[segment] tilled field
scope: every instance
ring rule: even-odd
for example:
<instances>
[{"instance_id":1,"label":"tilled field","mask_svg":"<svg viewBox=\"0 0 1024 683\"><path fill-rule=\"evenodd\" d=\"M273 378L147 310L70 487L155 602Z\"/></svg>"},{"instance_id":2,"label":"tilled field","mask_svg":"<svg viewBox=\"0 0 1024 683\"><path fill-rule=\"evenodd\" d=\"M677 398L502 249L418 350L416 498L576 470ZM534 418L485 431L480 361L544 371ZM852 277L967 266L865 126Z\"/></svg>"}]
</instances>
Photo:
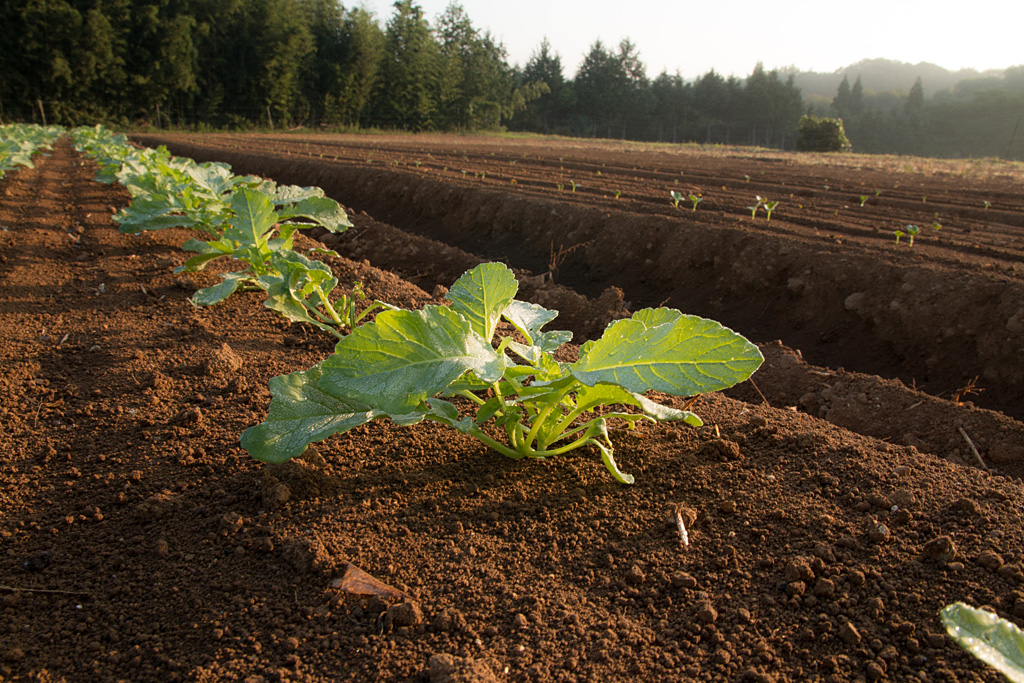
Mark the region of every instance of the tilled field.
<instances>
[{"instance_id":1,"label":"tilled field","mask_svg":"<svg viewBox=\"0 0 1024 683\"><path fill-rule=\"evenodd\" d=\"M425 138L210 138L173 141L172 151L293 182L316 184L357 212L357 227L330 245L349 257L329 260L343 286L361 280L369 296L409 307L440 301L443 286L480 260L500 258L519 270L523 296L563 312L558 320L586 339L625 311L661 301L721 320L763 345L767 361L753 382L695 403L707 426L652 425L614 435L618 464L638 478L630 488L613 482L594 453L577 453L545 462L513 462L441 426L374 423L327 441L289 464L264 468L238 447L238 433L266 414L268 377L310 366L330 352L331 342L315 330L282 324L252 293L197 311L186 298L217 274L172 275L188 233L173 230L131 238L118 234L109 214L129 201L125 192L97 184L64 142L50 157L0 183L0 297L5 391L0 394L0 594L0 678L12 680L482 681L701 680L1000 680L945 638L936 611L958 599L1013 617L1024 616L1021 475L1024 429L1011 417L1020 413L1020 186L1014 169L909 160L910 170L888 170L863 157L805 165L789 158ZM346 594L331 584L353 564L401 594L370 599ZM948 399L976 376L990 411ZM769 222L744 210L757 194L782 201ZM696 211L668 204L678 176L680 191L704 195ZM916 222L922 229L913 246L895 245L891 230ZM550 251L578 246L562 262L551 268ZM945 395L945 400L906 387L895 376ZM292 150L254 154L263 143Z\"/></svg>"}]
</instances>

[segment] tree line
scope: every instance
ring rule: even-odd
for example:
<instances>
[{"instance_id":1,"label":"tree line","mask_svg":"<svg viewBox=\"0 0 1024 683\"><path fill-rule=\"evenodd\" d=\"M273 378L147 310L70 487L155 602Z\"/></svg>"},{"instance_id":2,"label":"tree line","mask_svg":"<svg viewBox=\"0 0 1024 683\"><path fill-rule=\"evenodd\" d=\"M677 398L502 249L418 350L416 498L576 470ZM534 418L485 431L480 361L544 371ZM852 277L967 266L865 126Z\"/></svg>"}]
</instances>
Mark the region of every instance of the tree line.
<instances>
[{"instance_id":1,"label":"tree line","mask_svg":"<svg viewBox=\"0 0 1024 683\"><path fill-rule=\"evenodd\" d=\"M856 151L871 153L905 154L946 157L996 157L1024 160L1024 66L1007 68L1001 77L994 76L960 81L956 86L938 91L931 98L925 99L923 82L919 77L908 92L892 91L875 92L865 89L859 76L851 86L848 77L844 77L830 106L817 108L819 114L836 116L844 119L846 132Z\"/></svg>"},{"instance_id":2,"label":"tree line","mask_svg":"<svg viewBox=\"0 0 1024 683\"><path fill-rule=\"evenodd\" d=\"M74 124L98 121L124 125L142 122L163 126L309 126L374 127L413 130L487 130L504 126L516 130L675 141L692 140L783 145L791 141L802 107L799 91L788 81L758 66L748 79L724 78L712 71L694 83L666 73L649 80L637 47L625 39L615 50L595 41L574 78L566 78L560 58L545 39L525 67L509 64L505 49L490 33L475 26L459 3L453 3L431 25L415 0L398 0L383 28L365 8L347 8L332 0L10 0L0 8L0 118Z\"/></svg>"},{"instance_id":3,"label":"tree line","mask_svg":"<svg viewBox=\"0 0 1024 683\"><path fill-rule=\"evenodd\" d=\"M711 71L692 81L664 72L650 79L637 46L627 39L612 47L596 40L572 77L566 75L559 55L545 38L524 66L510 65L505 49L490 32L474 26L464 9L455 1L431 24L415 0L397 0L383 26L369 11L330 0L8 0L0 5L0 119L69 124L106 123L121 126L139 124L184 127L313 127L456 131L500 129L652 141L742 144L792 148L801 114L843 115L854 150L956 155L1003 154L979 116L997 116L999 136L1018 159L1024 156L1024 131L1010 141L1014 111L1020 112L1024 89L997 88L924 101L916 94L871 93L846 82L828 111L811 111L792 75L758 66L744 79Z\"/></svg>"}]
</instances>

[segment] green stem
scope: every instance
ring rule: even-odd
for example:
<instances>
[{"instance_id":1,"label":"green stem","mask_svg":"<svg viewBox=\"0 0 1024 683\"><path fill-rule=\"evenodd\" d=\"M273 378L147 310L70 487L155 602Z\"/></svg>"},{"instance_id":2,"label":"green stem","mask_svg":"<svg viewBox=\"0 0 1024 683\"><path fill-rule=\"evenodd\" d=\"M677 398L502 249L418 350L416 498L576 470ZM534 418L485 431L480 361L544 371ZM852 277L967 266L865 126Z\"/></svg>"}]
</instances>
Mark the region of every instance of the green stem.
<instances>
[{"instance_id":1,"label":"green stem","mask_svg":"<svg viewBox=\"0 0 1024 683\"><path fill-rule=\"evenodd\" d=\"M343 321L338 315L334 308L331 304L328 297L324 293L319 284L315 284L314 288L322 303L325 310L326 310L330 317L336 325L342 325Z\"/></svg>"},{"instance_id":2,"label":"green stem","mask_svg":"<svg viewBox=\"0 0 1024 683\"><path fill-rule=\"evenodd\" d=\"M569 384L562 390L557 393L555 397L548 399L548 404L534 419L532 427L526 437L526 443L531 443L535 441L540 430L543 424L554 409L560 405L561 401L573 389L573 384ZM548 442L557 440L557 437L545 439ZM554 434L560 434L562 430L558 429ZM547 443L543 443L541 447L546 447ZM550 433L545 435L550 437Z\"/></svg>"},{"instance_id":3,"label":"green stem","mask_svg":"<svg viewBox=\"0 0 1024 683\"><path fill-rule=\"evenodd\" d=\"M477 404L478 406L483 405L487 402L485 401L468 390L462 390L454 393L458 395L471 400Z\"/></svg>"}]
</instances>

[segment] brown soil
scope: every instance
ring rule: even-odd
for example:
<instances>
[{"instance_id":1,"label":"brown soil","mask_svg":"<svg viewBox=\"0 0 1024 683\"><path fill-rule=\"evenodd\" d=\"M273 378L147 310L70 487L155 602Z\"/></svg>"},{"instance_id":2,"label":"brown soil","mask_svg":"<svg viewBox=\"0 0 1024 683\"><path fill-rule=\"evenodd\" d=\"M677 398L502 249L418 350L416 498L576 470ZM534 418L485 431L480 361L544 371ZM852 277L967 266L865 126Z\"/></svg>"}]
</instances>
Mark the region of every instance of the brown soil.
<instances>
[{"instance_id":1,"label":"brown soil","mask_svg":"<svg viewBox=\"0 0 1024 683\"><path fill-rule=\"evenodd\" d=\"M99 185L64 143L49 157L0 181L0 354L4 366L0 410L0 679L23 681L365 681L828 680L971 681L1000 679L945 639L936 612L958 599L1013 617L1024 617L1024 545L1021 540L1023 426L1006 415L929 396L888 378L809 365L791 348L765 343L767 361L752 385L701 398L695 407L707 426L652 425L614 435L619 464L638 479L632 487L615 484L593 452L541 462L513 462L456 433L429 424L403 429L381 421L325 442L298 461L264 468L238 446L238 433L265 415L268 377L308 367L331 351L320 332L282 323L250 293L213 308L194 310L186 298L217 275L173 276L187 233L167 231L131 238L118 234L109 214L129 200L122 190ZM1004 351L979 343L1012 330L1020 279L1011 263L956 247L954 222L896 253L883 234L840 256L790 223L783 204L768 227L708 202L684 219L673 208L615 212L608 198L474 190L459 174L450 185L449 206L498 196L528 212L555 211L585 233L553 241L569 247L619 223L623 256L648 223L678 232L653 248L650 267L615 269L587 247L568 256L557 282L592 280L581 296L542 277L547 240L507 260L520 268L525 295L559 309L579 337L591 335L632 305L657 298L668 248L684 237L715 228L724 254L772 257L818 253L822 272L839 260L866 267L865 284L898 271L936 278L950 309L930 326L976 325L971 338L1001 379L981 395L1009 408L1019 364L998 365ZM361 280L370 296L409 307L425 304L479 257L359 215L356 229L334 246L357 257L330 259L342 283ZM876 315L860 339L862 356L886 345L900 318L872 287L850 305L848 292L815 293L811 277L794 271L766 279L765 286L807 277L785 303L844 332ZM700 303L771 329L770 313L785 307L766 298L743 307L719 276L734 266L711 262L702 271L713 288ZM353 564L393 589L383 597L350 596L333 584ZM449 185L405 166L373 176L384 192L403 180L414 194ZM1008 234L1022 214L1010 190L991 199ZM901 295L926 305L928 281L899 277ZM991 239L981 208L971 224L979 243ZM953 297L949 282L976 283L988 290ZM472 247L474 222L452 210L467 225L454 244ZM948 338L933 337L920 354L943 356ZM800 297L839 301L839 310L814 309ZM423 221L422 233L440 236L445 221ZM688 300L672 280L660 298ZM992 471L973 466L968 437ZM753 291L762 275L741 278L737 289ZM395 210L417 216L426 200ZM958 344L963 369L977 361ZM686 268L689 250L678 248L678 268ZM610 218L580 228L595 211ZM689 546L681 542L677 519L688 529ZM968 320L956 316L993 300ZM765 405L757 388L783 408Z\"/></svg>"}]
</instances>

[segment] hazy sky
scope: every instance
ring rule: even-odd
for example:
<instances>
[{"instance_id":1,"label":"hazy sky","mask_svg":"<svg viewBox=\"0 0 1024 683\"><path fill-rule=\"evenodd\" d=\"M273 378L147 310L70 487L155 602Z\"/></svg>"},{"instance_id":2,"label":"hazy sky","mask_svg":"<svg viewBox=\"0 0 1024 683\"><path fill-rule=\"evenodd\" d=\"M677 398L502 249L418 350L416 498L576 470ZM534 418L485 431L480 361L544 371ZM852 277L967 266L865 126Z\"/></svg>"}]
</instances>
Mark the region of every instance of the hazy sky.
<instances>
[{"instance_id":1,"label":"hazy sky","mask_svg":"<svg viewBox=\"0 0 1024 683\"><path fill-rule=\"evenodd\" d=\"M1024 21L1024 4L1019 0L938 1L927 3L905 0L860 0L848 3L813 0L726 0L722 2L686 2L659 0L462 0L461 4L477 29L489 29L506 47L510 62L524 65L546 35L561 58L566 78L572 78L582 58L596 39L613 48L626 36L637 46L650 78L665 70L693 79L713 68L723 75L747 76L759 60L769 69L793 65L802 70L830 72L866 58L884 58L913 63L927 61L952 70L971 66L980 70L1024 64L1024 45L1019 34ZM393 12L391 0L365 0L361 3L376 14L382 27ZM431 25L451 0L419 0Z\"/></svg>"}]
</instances>

